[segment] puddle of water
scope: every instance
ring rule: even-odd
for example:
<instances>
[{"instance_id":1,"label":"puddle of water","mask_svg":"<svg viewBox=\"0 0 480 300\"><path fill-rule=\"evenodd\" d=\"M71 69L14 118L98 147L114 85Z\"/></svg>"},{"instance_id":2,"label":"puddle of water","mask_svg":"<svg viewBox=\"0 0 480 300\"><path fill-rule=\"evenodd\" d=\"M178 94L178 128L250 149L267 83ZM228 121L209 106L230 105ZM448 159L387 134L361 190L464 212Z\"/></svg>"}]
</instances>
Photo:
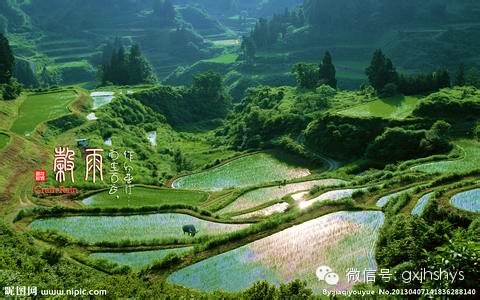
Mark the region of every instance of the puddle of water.
<instances>
[{"instance_id":1,"label":"puddle of water","mask_svg":"<svg viewBox=\"0 0 480 300\"><path fill-rule=\"evenodd\" d=\"M104 91L99 91L95 92L91 92L90 96L93 98L93 107L92 109L94 110L102 106L111 102L114 97L114 92Z\"/></svg>"},{"instance_id":2,"label":"puddle of water","mask_svg":"<svg viewBox=\"0 0 480 300\"><path fill-rule=\"evenodd\" d=\"M91 112L93 113L89 113L86 117L88 120L93 121L91 120L96 120L98 119L95 114L96 113Z\"/></svg>"},{"instance_id":3,"label":"puddle of water","mask_svg":"<svg viewBox=\"0 0 480 300\"><path fill-rule=\"evenodd\" d=\"M148 134L148 138L152 146L156 146L157 145L156 141L157 135L156 131L152 131L147 133Z\"/></svg>"}]
</instances>

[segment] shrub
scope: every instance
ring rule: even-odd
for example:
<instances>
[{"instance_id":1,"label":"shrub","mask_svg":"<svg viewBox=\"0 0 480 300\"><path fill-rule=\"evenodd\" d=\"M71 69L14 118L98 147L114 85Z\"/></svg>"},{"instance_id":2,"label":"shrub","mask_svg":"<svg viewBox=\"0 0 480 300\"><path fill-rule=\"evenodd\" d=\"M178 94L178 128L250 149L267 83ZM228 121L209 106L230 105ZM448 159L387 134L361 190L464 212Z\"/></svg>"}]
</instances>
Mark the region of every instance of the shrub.
<instances>
[{"instance_id":1,"label":"shrub","mask_svg":"<svg viewBox=\"0 0 480 300\"><path fill-rule=\"evenodd\" d=\"M55 248L49 248L43 252L41 256L49 265L53 265L57 264L60 260L62 256L62 252L59 250Z\"/></svg>"},{"instance_id":2,"label":"shrub","mask_svg":"<svg viewBox=\"0 0 480 300\"><path fill-rule=\"evenodd\" d=\"M158 262L153 264L150 268L150 270L161 270L168 269L173 266L180 264L182 262L182 258L176 254L174 253L168 253L165 258Z\"/></svg>"}]
</instances>

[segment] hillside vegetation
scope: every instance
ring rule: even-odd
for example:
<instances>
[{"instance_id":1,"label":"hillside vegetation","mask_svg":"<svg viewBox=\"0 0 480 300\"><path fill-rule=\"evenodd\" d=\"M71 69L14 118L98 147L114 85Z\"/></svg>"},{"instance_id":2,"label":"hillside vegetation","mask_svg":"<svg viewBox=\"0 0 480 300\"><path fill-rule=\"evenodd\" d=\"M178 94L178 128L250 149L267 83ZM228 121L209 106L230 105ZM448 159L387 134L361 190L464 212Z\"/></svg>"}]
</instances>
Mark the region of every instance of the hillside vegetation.
<instances>
[{"instance_id":1,"label":"hillside vegetation","mask_svg":"<svg viewBox=\"0 0 480 300\"><path fill-rule=\"evenodd\" d=\"M106 290L106 298L185 299L323 299L325 291L366 292L382 289L456 291L466 298L478 292L480 243L480 168L480 97L477 64L477 4L471 1L363 1L303 0L228 1L158 0L135 1L0 1L0 52L0 216L0 285L5 297L16 297L22 286L40 296L60 297L54 290L89 289ZM337 285L316 276L318 266L328 266ZM420 271L449 273L448 278L410 276ZM473 41L463 48L459 42Z\"/></svg>"}]
</instances>

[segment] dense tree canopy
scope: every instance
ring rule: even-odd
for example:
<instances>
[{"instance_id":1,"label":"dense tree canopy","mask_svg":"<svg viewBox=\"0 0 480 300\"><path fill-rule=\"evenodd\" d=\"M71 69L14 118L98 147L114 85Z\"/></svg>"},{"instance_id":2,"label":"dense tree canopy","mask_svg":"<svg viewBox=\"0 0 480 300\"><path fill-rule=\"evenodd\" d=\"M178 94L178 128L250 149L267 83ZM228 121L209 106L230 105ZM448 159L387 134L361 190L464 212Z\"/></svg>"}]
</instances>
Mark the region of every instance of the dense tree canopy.
<instances>
[{"instance_id":1,"label":"dense tree canopy","mask_svg":"<svg viewBox=\"0 0 480 300\"><path fill-rule=\"evenodd\" d=\"M377 49L374 53L371 62L370 66L366 68L365 72L368 77L369 83L378 91L382 91L385 86L389 83L395 83L397 78L397 74L392 62L389 58L386 58L381 49Z\"/></svg>"},{"instance_id":2,"label":"dense tree canopy","mask_svg":"<svg viewBox=\"0 0 480 300\"><path fill-rule=\"evenodd\" d=\"M155 17L158 18L158 23L160 26L164 26L173 25L175 22L175 9L172 3L168 0L155 0L153 8L154 14Z\"/></svg>"},{"instance_id":3,"label":"dense tree canopy","mask_svg":"<svg viewBox=\"0 0 480 300\"><path fill-rule=\"evenodd\" d=\"M12 76L15 64L15 60L7 38L0 32L0 84L9 84Z\"/></svg>"},{"instance_id":4,"label":"dense tree canopy","mask_svg":"<svg viewBox=\"0 0 480 300\"><path fill-rule=\"evenodd\" d=\"M153 83L157 80L150 64L145 57L141 54L140 49L138 44L133 44L130 48L129 53L125 52L125 49L117 39L114 45L110 44L105 46L103 54L103 62L101 66L101 79L102 85L110 84L125 85L132 85L146 83Z\"/></svg>"},{"instance_id":5,"label":"dense tree canopy","mask_svg":"<svg viewBox=\"0 0 480 300\"><path fill-rule=\"evenodd\" d=\"M336 72L335 67L332 62L332 58L330 53L331 52L327 51L326 52L319 67L319 76L320 84L326 84L330 86L335 89L337 86L337 81L335 77Z\"/></svg>"},{"instance_id":6,"label":"dense tree canopy","mask_svg":"<svg viewBox=\"0 0 480 300\"><path fill-rule=\"evenodd\" d=\"M298 63L294 65L292 69L292 73L296 75L298 83L301 88L310 89L317 87L319 79L318 78L318 67L316 64Z\"/></svg>"}]
</instances>

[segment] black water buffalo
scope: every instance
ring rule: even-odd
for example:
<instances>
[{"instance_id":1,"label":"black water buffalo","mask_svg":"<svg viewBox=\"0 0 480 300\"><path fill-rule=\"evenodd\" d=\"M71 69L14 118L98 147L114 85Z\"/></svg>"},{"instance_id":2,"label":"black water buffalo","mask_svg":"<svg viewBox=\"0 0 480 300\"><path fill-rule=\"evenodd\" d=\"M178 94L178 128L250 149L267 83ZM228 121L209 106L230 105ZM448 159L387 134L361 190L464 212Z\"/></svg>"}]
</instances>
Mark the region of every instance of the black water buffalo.
<instances>
[{"instance_id":1,"label":"black water buffalo","mask_svg":"<svg viewBox=\"0 0 480 300\"><path fill-rule=\"evenodd\" d=\"M193 237L194 236L196 236L194 235L200 231L198 230L196 230L195 226L191 224L187 225L185 225L182 227L184 235L186 233Z\"/></svg>"}]
</instances>

